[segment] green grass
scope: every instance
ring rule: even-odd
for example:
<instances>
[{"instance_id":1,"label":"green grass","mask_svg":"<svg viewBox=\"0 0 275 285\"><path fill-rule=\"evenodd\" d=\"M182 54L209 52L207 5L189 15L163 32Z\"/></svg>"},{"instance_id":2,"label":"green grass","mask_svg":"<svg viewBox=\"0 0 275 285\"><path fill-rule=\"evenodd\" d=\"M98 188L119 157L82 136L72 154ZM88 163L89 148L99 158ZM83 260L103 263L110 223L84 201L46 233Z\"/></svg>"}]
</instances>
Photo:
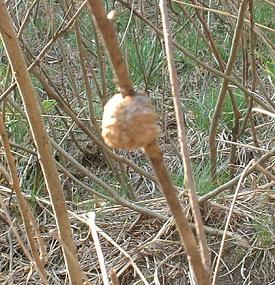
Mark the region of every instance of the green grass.
<instances>
[{"instance_id":1,"label":"green grass","mask_svg":"<svg viewBox=\"0 0 275 285\"><path fill-rule=\"evenodd\" d=\"M269 4L264 1L260 0L256 0L254 6L254 12L255 22L271 27L275 23L272 23L273 18L274 16L274 12L270 4Z\"/></svg>"},{"instance_id":2,"label":"green grass","mask_svg":"<svg viewBox=\"0 0 275 285\"><path fill-rule=\"evenodd\" d=\"M127 62L131 77L136 86L144 86L144 83L147 83L147 88L154 88L154 87L161 77L161 65L163 60L163 56L158 39L150 32L145 30L142 34L135 36L139 38L134 39L133 31L128 32L133 36L127 36L122 47L122 50L125 56Z\"/></svg>"},{"instance_id":3,"label":"green grass","mask_svg":"<svg viewBox=\"0 0 275 285\"><path fill-rule=\"evenodd\" d=\"M262 247L269 247L273 245L274 243L274 238L271 232L272 226L272 219L271 217L269 218L255 219L254 222L254 228L256 231L256 233L258 241L258 245Z\"/></svg>"},{"instance_id":4,"label":"green grass","mask_svg":"<svg viewBox=\"0 0 275 285\"><path fill-rule=\"evenodd\" d=\"M272 9L271 5L265 2L266 1L256 0L254 6L254 12L255 22L266 26L274 29L275 27L274 14L274 9ZM272 60L272 54L271 56L270 51L265 44L259 44L259 42L257 42L257 48L256 53L257 57L261 59L261 60L265 65L268 61ZM265 37L274 45L275 40L275 36L274 33L264 30L260 29L265 32L264 33Z\"/></svg>"},{"instance_id":5,"label":"green grass","mask_svg":"<svg viewBox=\"0 0 275 285\"><path fill-rule=\"evenodd\" d=\"M34 182L33 183L31 188L31 192L30 203L32 208L35 208L37 204L36 197L38 197L42 194L41 193L46 186L44 180L43 175L40 168L38 169L36 169L32 175L33 175L33 178L29 179L30 183Z\"/></svg>"},{"instance_id":6,"label":"green grass","mask_svg":"<svg viewBox=\"0 0 275 285\"><path fill-rule=\"evenodd\" d=\"M23 142L28 132L28 124L26 120L22 118L21 114L15 113L17 112L12 112L7 118L5 123L8 131L12 136L15 143L20 144Z\"/></svg>"},{"instance_id":7,"label":"green grass","mask_svg":"<svg viewBox=\"0 0 275 285\"><path fill-rule=\"evenodd\" d=\"M211 119L213 115L218 97L219 87L210 87L209 90L205 90L203 93L194 95L188 103L188 107L192 112L194 116L195 125L200 131L208 132L210 125ZM234 122L234 116L231 101L229 96L227 93L223 108L221 122L224 123L230 130L233 126ZM245 108L246 104L244 95L239 91L235 91L234 95L238 106L239 110L243 110Z\"/></svg>"},{"instance_id":8,"label":"green grass","mask_svg":"<svg viewBox=\"0 0 275 285\"><path fill-rule=\"evenodd\" d=\"M128 199L131 194L132 193L129 193L127 185L120 185L120 184L115 176L111 173L106 173L105 172L104 177L100 178L115 191L120 196ZM99 193L109 196L111 195L105 191L104 188L103 188L95 183L94 182L91 186L93 189ZM74 201L77 202L79 201Z\"/></svg>"},{"instance_id":9,"label":"green grass","mask_svg":"<svg viewBox=\"0 0 275 285\"><path fill-rule=\"evenodd\" d=\"M266 65L266 71L271 80L272 83L275 83L275 60L274 60L270 62L267 62Z\"/></svg>"},{"instance_id":10,"label":"green grass","mask_svg":"<svg viewBox=\"0 0 275 285\"><path fill-rule=\"evenodd\" d=\"M224 105L222 116L222 120L227 126L227 127L231 129L233 127L234 123L234 114L232 108L232 104L228 93L226 96L226 99ZM243 93L241 91L237 90L236 91L232 93L234 94L237 105L240 111L244 111L246 104L245 97Z\"/></svg>"},{"instance_id":11,"label":"green grass","mask_svg":"<svg viewBox=\"0 0 275 285\"><path fill-rule=\"evenodd\" d=\"M203 195L208 193L215 188L215 187L212 181L211 180L210 168L210 164L206 164L205 166L199 165L195 165L194 168L194 174L196 183L197 191L199 195Z\"/></svg>"},{"instance_id":12,"label":"green grass","mask_svg":"<svg viewBox=\"0 0 275 285\"><path fill-rule=\"evenodd\" d=\"M176 173L172 171L171 172L171 177L173 184L177 187L181 187L181 188L183 187L184 179L184 178L183 174L181 170L179 170L178 173Z\"/></svg>"},{"instance_id":13,"label":"green grass","mask_svg":"<svg viewBox=\"0 0 275 285\"><path fill-rule=\"evenodd\" d=\"M201 35L196 32L192 29L190 25L188 25L183 31L179 26L179 32L175 34L175 39L178 43L189 51L196 55L200 54L200 57L202 54L206 54L206 47L207 49L205 42L201 36ZM179 53L182 54L182 52Z\"/></svg>"},{"instance_id":14,"label":"green grass","mask_svg":"<svg viewBox=\"0 0 275 285\"><path fill-rule=\"evenodd\" d=\"M197 193L201 196L206 194L213 190L216 186L211 180L210 163L204 164L193 163L193 168L194 176L196 184L196 189ZM184 176L182 172L183 171L178 171L178 173L172 173L172 180L175 186L179 187L183 187L184 185ZM218 174L218 179L217 177L218 184L222 184L226 182L228 179L228 175L226 172L222 172Z\"/></svg>"},{"instance_id":15,"label":"green grass","mask_svg":"<svg viewBox=\"0 0 275 285\"><path fill-rule=\"evenodd\" d=\"M122 52L129 69L131 77L135 85L139 88L144 87L145 84L148 89L153 89L159 81L161 77L161 67L163 60L163 56L160 38L142 22L134 17L131 20L129 25L130 14L128 10L122 10L116 20L116 26L120 42L122 42L121 47Z\"/></svg>"}]
</instances>

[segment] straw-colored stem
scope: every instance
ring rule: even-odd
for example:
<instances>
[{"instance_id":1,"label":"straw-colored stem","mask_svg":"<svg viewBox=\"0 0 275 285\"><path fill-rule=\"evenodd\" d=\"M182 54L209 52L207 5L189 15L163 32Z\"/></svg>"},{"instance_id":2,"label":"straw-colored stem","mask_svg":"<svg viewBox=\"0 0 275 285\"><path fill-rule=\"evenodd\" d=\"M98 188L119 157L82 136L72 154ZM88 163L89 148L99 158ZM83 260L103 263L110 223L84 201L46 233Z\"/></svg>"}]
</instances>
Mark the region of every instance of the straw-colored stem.
<instances>
[{"instance_id":1,"label":"straw-colored stem","mask_svg":"<svg viewBox=\"0 0 275 285\"><path fill-rule=\"evenodd\" d=\"M112 19L108 18L103 5L102 0L88 0L93 16L96 22L97 26L101 33L106 47L108 51L110 59L117 77L117 83L119 91L123 96L131 96L134 94L134 90L132 82L129 76L128 70L119 47L119 44L114 26Z\"/></svg>"},{"instance_id":2,"label":"straw-colored stem","mask_svg":"<svg viewBox=\"0 0 275 285\"><path fill-rule=\"evenodd\" d=\"M213 116L211 122L209 134L209 147L211 167L211 173L214 180L216 179L217 171L217 148L215 138L216 140L216 135L219 121L224 103L227 90L228 89L229 81L228 79L224 78L222 84L218 97ZM229 58L227 63L226 68L224 73L228 76L230 76L233 69L234 65L237 55L239 44L243 26L246 8L248 0L244 0L241 5L239 10L238 19L235 30L231 49Z\"/></svg>"},{"instance_id":3,"label":"straw-colored stem","mask_svg":"<svg viewBox=\"0 0 275 285\"><path fill-rule=\"evenodd\" d=\"M177 73L173 53L173 48L171 40L171 33L170 24L168 16L167 5L167 1L161 0L160 3L160 8L162 16L163 28L164 39L165 43L165 48L167 56L167 60L172 92L173 99L176 117L178 134L178 139L180 147L182 160L184 167L185 179L186 183L185 184L189 194L192 212L193 214L196 226L196 230L199 240L200 247L202 260L206 271L210 272L210 257L207 244L206 236L204 232L202 219L199 207L197 194L196 193L196 189L189 148L188 146L184 122L183 114L181 108L179 89L179 85Z\"/></svg>"},{"instance_id":4,"label":"straw-colored stem","mask_svg":"<svg viewBox=\"0 0 275 285\"><path fill-rule=\"evenodd\" d=\"M4 46L12 68L14 77L16 81L21 95L36 147L39 154L39 157L46 184L54 211L58 229L60 240L62 240L62 245L65 261L67 268L71 284L82 284L82 279L81 272L76 255L76 248L73 241L66 205L63 192L56 165L52 153L51 148L42 118L39 103L38 105L37 95L28 72L25 60L14 30L13 25L6 6L3 0L0 0L0 12L1 16L0 21L0 31ZM69 253L65 248L71 249Z\"/></svg>"},{"instance_id":5,"label":"straw-colored stem","mask_svg":"<svg viewBox=\"0 0 275 285\"><path fill-rule=\"evenodd\" d=\"M16 195L19 206L20 211L28 240L31 252L35 262L35 265L40 276L41 280L44 284L49 284L47 278L47 274L44 267L45 267L43 262L40 258L38 249L33 234L33 229L36 233L39 241L41 241L40 233L38 229L34 229L36 225L34 221L34 218L31 212L30 208L21 191L20 188L19 178L18 177L16 167L15 160L12 154L8 136L7 132L6 132L3 119L2 114L0 114L0 133L2 142L5 152L9 170L10 174L10 183ZM43 248L40 249L43 251Z\"/></svg>"},{"instance_id":6,"label":"straw-colored stem","mask_svg":"<svg viewBox=\"0 0 275 285\"><path fill-rule=\"evenodd\" d=\"M144 148L145 152L149 158L152 164L156 174L158 178L160 187L166 199L168 205L173 216L182 242L186 251L188 259L193 268L194 274L199 285L205 285L210 284L209 275L205 269L199 252L195 238L187 219L184 213L179 199L177 195L176 190L172 182L166 167L164 163L162 154L158 144L155 142Z\"/></svg>"}]
</instances>

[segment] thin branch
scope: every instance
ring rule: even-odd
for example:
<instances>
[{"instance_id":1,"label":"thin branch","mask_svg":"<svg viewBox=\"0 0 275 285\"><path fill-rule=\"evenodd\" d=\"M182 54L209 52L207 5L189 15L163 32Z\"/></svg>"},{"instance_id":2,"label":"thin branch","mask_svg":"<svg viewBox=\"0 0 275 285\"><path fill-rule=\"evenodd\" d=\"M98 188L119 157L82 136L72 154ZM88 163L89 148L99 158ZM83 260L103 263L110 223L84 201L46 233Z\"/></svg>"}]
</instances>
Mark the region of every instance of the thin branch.
<instances>
[{"instance_id":1,"label":"thin branch","mask_svg":"<svg viewBox=\"0 0 275 285\"><path fill-rule=\"evenodd\" d=\"M229 80L224 78L222 84L218 97L213 116L211 122L209 134L209 148L210 154L211 170L212 178L216 180L217 156L217 148L215 140L219 121L222 110L224 104L225 98L229 83ZM240 7L238 15L238 19L235 30L233 38L232 45L228 61L225 70L225 74L230 77L231 73L232 72L237 55L240 39L242 31L243 25L246 9L248 2L248 0L243 0Z\"/></svg>"},{"instance_id":2,"label":"thin branch","mask_svg":"<svg viewBox=\"0 0 275 285\"><path fill-rule=\"evenodd\" d=\"M108 275L107 272L105 264L104 257L101 247L100 242L98 237L97 228L95 222L95 212L90 212L88 213L87 224L89 225L93 240L97 255L101 272L102 277L104 285L109 285Z\"/></svg>"},{"instance_id":3,"label":"thin branch","mask_svg":"<svg viewBox=\"0 0 275 285\"><path fill-rule=\"evenodd\" d=\"M85 91L88 105L89 115L91 122L91 124L94 128L97 134L100 135L100 128L96 119L93 100L94 102L94 94L90 85L87 69L85 61L85 51L83 45L80 31L78 21L76 20L74 27L75 31L78 49L80 63L82 78L83 81L85 86Z\"/></svg>"},{"instance_id":4,"label":"thin branch","mask_svg":"<svg viewBox=\"0 0 275 285\"><path fill-rule=\"evenodd\" d=\"M28 72L25 60L13 27L12 21L10 17L6 6L3 0L0 0L0 12L1 16L0 21L0 31L4 46L10 62L16 82L20 92L31 128L32 134L40 157L40 161L46 184L50 197L55 214L58 230L62 244L63 252L70 280L73 285L82 284L81 272L76 256L76 248L73 241L64 195L58 173L56 165L51 152L51 148L42 118L39 104L37 99L37 95ZM70 253L65 250L63 244L70 249Z\"/></svg>"},{"instance_id":5,"label":"thin branch","mask_svg":"<svg viewBox=\"0 0 275 285\"><path fill-rule=\"evenodd\" d=\"M209 272L210 270L210 257L208 249L207 242L203 227L203 223L199 207L192 165L190 157L190 153L187 140L185 127L184 124L184 120L181 108L179 89L179 84L178 79L173 53L173 49L171 41L171 33L170 26L167 9L167 1L161 0L159 5L161 10L163 26L163 30L165 45L168 66L171 85L173 99L176 117L178 134L178 139L180 147L182 160L183 161L186 185L189 194L193 216L195 221L197 235L198 235L202 258L205 269Z\"/></svg>"},{"instance_id":6,"label":"thin branch","mask_svg":"<svg viewBox=\"0 0 275 285\"><path fill-rule=\"evenodd\" d=\"M43 284L49 284L47 278L47 274L45 270L45 266L43 262L40 258L36 243L33 234L33 230L36 226L33 215L32 216L31 210L20 189L20 185L17 173L16 167L15 160L12 154L7 132L6 132L2 114L0 114L0 133L3 146L4 147L8 165L10 174L10 181L11 186L15 192L18 201L21 217L22 215L23 222L26 232L30 248L35 261L35 265L39 274ZM38 229L36 227L35 232L37 233L37 237L41 242L41 237ZM44 246L43 244L40 250L44 252L43 248ZM1 12L1 5L0 10ZM0 23L1 26L1 20Z\"/></svg>"},{"instance_id":7,"label":"thin branch","mask_svg":"<svg viewBox=\"0 0 275 285\"><path fill-rule=\"evenodd\" d=\"M69 161L76 167L78 171L84 174L84 175L88 177L101 187L108 193L112 196L112 197L117 203L133 210L140 213L150 216L154 217L161 220L165 220L166 218L165 216L161 214L146 208L139 206L134 203L127 200L119 196L119 194L110 187L110 186L93 174L87 169L78 162L53 140L51 138L51 142L55 149L59 152Z\"/></svg>"},{"instance_id":8,"label":"thin branch","mask_svg":"<svg viewBox=\"0 0 275 285\"><path fill-rule=\"evenodd\" d=\"M115 269L111 269L109 273L112 283L112 285L120 285L120 283Z\"/></svg>"},{"instance_id":9,"label":"thin branch","mask_svg":"<svg viewBox=\"0 0 275 285\"><path fill-rule=\"evenodd\" d=\"M107 49L115 72L118 80L117 84L120 92L123 96L132 96L134 93L134 88L128 72L127 66L124 61L122 54L119 47L119 44L114 26L112 19L108 18L101 0L88 0L93 16L97 24L97 26L101 33L103 37L105 45Z\"/></svg>"},{"instance_id":10,"label":"thin branch","mask_svg":"<svg viewBox=\"0 0 275 285\"><path fill-rule=\"evenodd\" d=\"M166 167L165 167L162 155L159 147L157 143L153 143L145 147L144 149L150 160L158 178L161 189L167 201L167 203L175 221L182 242L186 251L189 260L192 266L193 271L197 281L199 285L210 284L209 273L205 269L199 252L197 248L197 244L193 233L183 210L179 199L177 195L176 190L172 182Z\"/></svg>"}]
</instances>

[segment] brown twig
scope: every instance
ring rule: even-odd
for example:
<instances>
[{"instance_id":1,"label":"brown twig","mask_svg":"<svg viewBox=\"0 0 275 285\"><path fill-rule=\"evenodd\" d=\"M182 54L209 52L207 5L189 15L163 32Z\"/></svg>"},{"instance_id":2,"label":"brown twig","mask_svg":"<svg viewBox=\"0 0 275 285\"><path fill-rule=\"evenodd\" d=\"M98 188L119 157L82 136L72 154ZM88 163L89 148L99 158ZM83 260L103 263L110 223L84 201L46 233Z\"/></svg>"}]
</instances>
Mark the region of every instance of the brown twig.
<instances>
[{"instance_id":1,"label":"brown twig","mask_svg":"<svg viewBox=\"0 0 275 285\"><path fill-rule=\"evenodd\" d=\"M264 174L265 174L265 176L275 182L275 175L274 175L266 169L257 163L256 164L256 169Z\"/></svg>"},{"instance_id":2,"label":"brown twig","mask_svg":"<svg viewBox=\"0 0 275 285\"><path fill-rule=\"evenodd\" d=\"M95 220L95 212L90 212L92 213L88 213L88 215L87 222L90 228L91 233L96 251L97 257L98 259L101 272L103 284L105 285L109 285L108 276L106 269L106 267L104 257L100 243L98 236Z\"/></svg>"},{"instance_id":3,"label":"brown twig","mask_svg":"<svg viewBox=\"0 0 275 285\"><path fill-rule=\"evenodd\" d=\"M62 62L64 66L68 76L68 80L70 84L69 83L72 93L73 97L75 98L77 103L82 110L83 107L83 103L81 99L80 95L77 89L77 84L75 79L73 75L72 67L67 58L66 53L64 42L63 43L62 39L58 39L57 42L60 51L60 55L62 59ZM83 109L84 117L87 118L87 114L86 113Z\"/></svg>"},{"instance_id":4,"label":"brown twig","mask_svg":"<svg viewBox=\"0 0 275 285\"><path fill-rule=\"evenodd\" d=\"M176 117L178 134L178 139L180 147L182 160L183 162L185 175L186 187L188 191L193 215L196 226L196 230L199 240L200 247L201 251L202 260L206 271L210 272L210 257L208 249L207 242L203 227L203 223L199 207L193 171L190 156L190 152L188 146L186 134L183 115L181 109L178 78L175 65L173 53L173 49L171 41L171 32L167 9L167 1L161 0L159 4L162 16L164 38L170 79L173 99Z\"/></svg>"},{"instance_id":5,"label":"brown twig","mask_svg":"<svg viewBox=\"0 0 275 285\"><path fill-rule=\"evenodd\" d=\"M199 285L210 284L209 275L205 269L200 255L198 250L196 241L187 219L182 209L180 201L177 196L175 187L173 185L167 169L164 164L163 158L158 144L155 142L143 148L144 149L150 160L158 178L160 187L167 201L170 210L174 218L182 242L184 246L187 253L188 259L191 264L197 281Z\"/></svg>"},{"instance_id":6,"label":"brown twig","mask_svg":"<svg viewBox=\"0 0 275 285\"><path fill-rule=\"evenodd\" d=\"M35 6L39 2L38 0L34 0L33 2L26 13L19 29L17 34L17 38L20 39L26 26L27 22L31 15L31 13Z\"/></svg>"},{"instance_id":7,"label":"brown twig","mask_svg":"<svg viewBox=\"0 0 275 285\"><path fill-rule=\"evenodd\" d=\"M132 96L134 93L134 88L128 72L127 66L124 61L122 54L119 47L119 43L117 38L115 29L112 20L108 18L101 0L88 0L93 16L97 24L97 26L101 33L103 37L105 45L107 49L115 72L118 80L117 84L120 92L123 96Z\"/></svg>"},{"instance_id":8,"label":"brown twig","mask_svg":"<svg viewBox=\"0 0 275 285\"><path fill-rule=\"evenodd\" d=\"M105 55L103 52L103 47L99 39L100 34L97 31L94 26L93 22L92 20L92 24L94 33L94 39L96 47L98 63L100 72L101 90L103 91L99 93L101 100L101 105L104 106L107 102L108 98L107 89L106 74L106 70ZM91 68L90 69L93 73L93 68ZM90 63L89 61L88 64Z\"/></svg>"},{"instance_id":9,"label":"brown twig","mask_svg":"<svg viewBox=\"0 0 275 285\"><path fill-rule=\"evenodd\" d=\"M38 102L36 96L36 92L32 84L31 79L27 70L26 63L21 49L15 33L13 29L13 25L6 6L3 0L0 0L0 12L1 16L0 21L0 31L4 46L10 62L16 82L20 92L31 128L32 133L40 158L40 162L55 214L58 229L63 250L66 265L68 270L70 281L73 284L82 284L81 270L80 270L78 262L75 262L76 258L76 249L72 237L65 199L59 178L57 169L51 151L51 147L48 140L48 136L45 129ZM63 244L71 250L70 254L65 249Z\"/></svg>"},{"instance_id":10,"label":"brown twig","mask_svg":"<svg viewBox=\"0 0 275 285\"><path fill-rule=\"evenodd\" d=\"M120 285L120 283L115 269L111 269L109 273L112 283L112 285Z\"/></svg>"},{"instance_id":11,"label":"brown twig","mask_svg":"<svg viewBox=\"0 0 275 285\"><path fill-rule=\"evenodd\" d=\"M45 266L43 262L40 258L36 243L33 235L33 231L36 225L35 226L34 218L32 214L28 204L21 192L19 180L17 174L15 161L13 156L11 150L7 133L5 129L3 118L2 114L0 114L0 133L3 146L4 147L8 165L10 174L10 183L12 187L15 192L18 202L20 211L23 221L27 236L32 255L35 261L35 265L39 274L43 284L49 284L47 278L47 274L45 270ZM35 229L36 235L37 233L37 238L41 241L39 230ZM40 251L44 251L43 249L44 245L43 244Z\"/></svg>"},{"instance_id":12,"label":"brown twig","mask_svg":"<svg viewBox=\"0 0 275 285\"><path fill-rule=\"evenodd\" d=\"M252 76L252 83L251 90L254 92L256 89L258 77L257 70L256 53L255 55L256 47L256 39L254 27L255 26L253 8L254 8L253 1L249 0L248 7L249 12L250 28L250 52L251 56ZM251 98L249 98L249 118L251 127L251 131L254 143L256 147L259 147L259 143L257 137L254 120L252 113L251 114L254 103L254 100Z\"/></svg>"},{"instance_id":13,"label":"brown twig","mask_svg":"<svg viewBox=\"0 0 275 285\"><path fill-rule=\"evenodd\" d=\"M217 157L217 148L215 139L216 137L217 129L225 98L229 83L229 80L224 78L222 84L218 97L213 116L211 122L209 134L209 146L212 178L215 180L216 179ZM239 44L240 38L242 31L245 15L246 7L249 0L243 0L240 7L238 15L238 19L235 30L234 34L230 53L228 61L226 66L225 73L228 76L230 76L233 69L234 65L237 55Z\"/></svg>"},{"instance_id":14,"label":"brown twig","mask_svg":"<svg viewBox=\"0 0 275 285\"><path fill-rule=\"evenodd\" d=\"M115 201L121 205L122 205L140 213L150 216L154 217L161 220L165 220L166 218L165 216L161 214L146 208L142 207L119 196L119 194L103 181L93 174L87 169L78 162L71 156L61 147L55 142L56 141L51 140L52 145L59 151L62 155L76 167L78 171L91 179L101 187L108 193L110 194Z\"/></svg>"},{"instance_id":15,"label":"brown twig","mask_svg":"<svg viewBox=\"0 0 275 285\"><path fill-rule=\"evenodd\" d=\"M87 101L88 105L89 115L91 122L91 124L94 128L97 134L100 135L100 128L96 119L93 100L94 102L94 94L93 92L89 81L87 69L85 61L85 51L82 43L82 39L79 27L78 21L76 20L74 27L75 31L78 49L80 62L82 79L84 83L85 87Z\"/></svg>"}]
</instances>

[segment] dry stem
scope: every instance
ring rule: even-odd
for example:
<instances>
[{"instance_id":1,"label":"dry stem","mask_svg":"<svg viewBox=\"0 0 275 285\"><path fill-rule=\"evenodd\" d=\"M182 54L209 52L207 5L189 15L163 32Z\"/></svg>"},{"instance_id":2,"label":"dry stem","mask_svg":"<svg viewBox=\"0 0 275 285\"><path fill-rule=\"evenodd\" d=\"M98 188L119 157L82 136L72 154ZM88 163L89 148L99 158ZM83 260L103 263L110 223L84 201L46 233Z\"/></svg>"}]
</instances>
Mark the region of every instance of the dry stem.
<instances>
[{"instance_id":1,"label":"dry stem","mask_svg":"<svg viewBox=\"0 0 275 285\"><path fill-rule=\"evenodd\" d=\"M214 179L216 178L217 150L216 141L215 141L217 129L225 98L229 83L229 80L224 78L222 84L218 97L210 127L209 136L209 148L210 154L211 170L212 178ZM231 49L230 54L225 71L225 75L230 76L233 69L237 54L244 21L245 13L248 0L244 0L241 5L239 11L238 15L238 19L235 30Z\"/></svg>"},{"instance_id":2,"label":"dry stem","mask_svg":"<svg viewBox=\"0 0 275 285\"><path fill-rule=\"evenodd\" d=\"M93 240L97 255L101 272L102 277L104 285L109 285L108 276L106 269L104 257L101 247L100 242L98 236L97 230L95 222L95 212L90 212L92 213L88 213L88 221L87 219L88 225L89 225Z\"/></svg>"},{"instance_id":3,"label":"dry stem","mask_svg":"<svg viewBox=\"0 0 275 285\"><path fill-rule=\"evenodd\" d=\"M153 142L145 147L144 149L151 161L157 175L160 186L167 200L167 202L174 217L181 238L187 252L188 258L192 266L194 273L199 284L210 284L208 272L204 268L199 252L197 249L197 243L183 211L167 170L164 164L162 154L157 143ZM123 63L121 55L112 22L108 20L103 6L100 0L89 0L90 5L98 26L102 33L111 58L118 78L118 86L122 88L122 96L133 95L133 89L130 90L132 92L126 92L132 87L132 83L130 80L126 66L121 72L121 66L115 61L120 58L120 64ZM128 87L127 91L124 86ZM111 52L115 53L112 56ZM118 77L123 74L123 77Z\"/></svg>"},{"instance_id":4,"label":"dry stem","mask_svg":"<svg viewBox=\"0 0 275 285\"><path fill-rule=\"evenodd\" d=\"M71 156L61 147L53 140L51 140L52 145L69 161L76 167L78 171L88 177L96 183L112 196L113 199L119 204L129 208L137 212L150 216L154 217L161 220L165 220L167 217L161 214L156 212L149 209L147 209L127 200L119 196L119 194L115 191L110 186L93 174L87 169L84 167Z\"/></svg>"},{"instance_id":5,"label":"dry stem","mask_svg":"<svg viewBox=\"0 0 275 285\"><path fill-rule=\"evenodd\" d=\"M185 128L183 115L181 109L178 78L174 60L172 43L171 42L171 33L170 26L167 9L167 1L161 0L159 4L162 16L163 27L163 31L169 72L172 92L177 124L178 136L179 146L180 144L181 155L184 167L186 186L189 194L192 211L194 218L196 226L196 231L199 238L202 259L205 267L206 271L210 272L210 258L207 243L206 236L204 232L202 219L199 207L195 183L189 149L188 146Z\"/></svg>"},{"instance_id":6,"label":"dry stem","mask_svg":"<svg viewBox=\"0 0 275 285\"><path fill-rule=\"evenodd\" d=\"M76 258L76 249L73 240L65 201L55 162L52 156L51 149L45 129L41 114L39 105L36 96L36 92L32 84L26 65L25 60L14 30L13 29L13 25L6 6L3 0L0 0L0 12L1 16L0 21L0 31L4 46L10 62L13 72L16 81L21 95L28 118L34 140L40 157L40 161L46 184L51 200L53 207L60 237L62 241L62 246L66 265L68 270L70 281L73 284L82 284L81 270L80 270L78 262L75 262ZM72 252L66 252L64 245Z\"/></svg>"},{"instance_id":7,"label":"dry stem","mask_svg":"<svg viewBox=\"0 0 275 285\"><path fill-rule=\"evenodd\" d=\"M115 269L111 269L110 273L109 273L112 283L112 285L120 285L120 283Z\"/></svg>"},{"instance_id":8,"label":"dry stem","mask_svg":"<svg viewBox=\"0 0 275 285\"><path fill-rule=\"evenodd\" d=\"M117 84L119 88L119 92L124 96L132 96L134 92L133 85L128 72L127 66L124 61L119 47L119 43L117 38L115 29L113 24L112 19L108 19L106 12L101 0L88 0L89 4L95 20L100 31L103 37L105 45L107 49L115 72L118 80Z\"/></svg>"},{"instance_id":9,"label":"dry stem","mask_svg":"<svg viewBox=\"0 0 275 285\"><path fill-rule=\"evenodd\" d=\"M5 129L3 118L2 114L0 112L0 131L3 147L4 147L8 165L10 174L10 183L12 188L15 192L18 202L20 211L23 221L32 255L35 261L35 265L39 274L43 284L49 284L47 278L47 274L44 268L45 266L43 262L40 258L38 249L33 234L33 230L35 226L34 218L32 214L28 204L21 192L19 180L17 174L15 160L12 154L7 133ZM41 241L39 230L35 229L36 234L39 241ZM44 245L43 244L41 248L41 253L45 251L43 249Z\"/></svg>"},{"instance_id":10,"label":"dry stem","mask_svg":"<svg viewBox=\"0 0 275 285\"><path fill-rule=\"evenodd\" d=\"M193 233L190 227L187 219L182 209L180 201L176 194L176 190L172 183L171 179L167 170L164 164L163 158L158 144L155 142L143 148L144 149L150 160L153 166L159 181L160 186L163 193L167 201L167 203L174 218L180 236L186 251L197 281L199 285L210 284L209 275L205 269L199 252L197 248L197 244Z\"/></svg>"}]
</instances>

